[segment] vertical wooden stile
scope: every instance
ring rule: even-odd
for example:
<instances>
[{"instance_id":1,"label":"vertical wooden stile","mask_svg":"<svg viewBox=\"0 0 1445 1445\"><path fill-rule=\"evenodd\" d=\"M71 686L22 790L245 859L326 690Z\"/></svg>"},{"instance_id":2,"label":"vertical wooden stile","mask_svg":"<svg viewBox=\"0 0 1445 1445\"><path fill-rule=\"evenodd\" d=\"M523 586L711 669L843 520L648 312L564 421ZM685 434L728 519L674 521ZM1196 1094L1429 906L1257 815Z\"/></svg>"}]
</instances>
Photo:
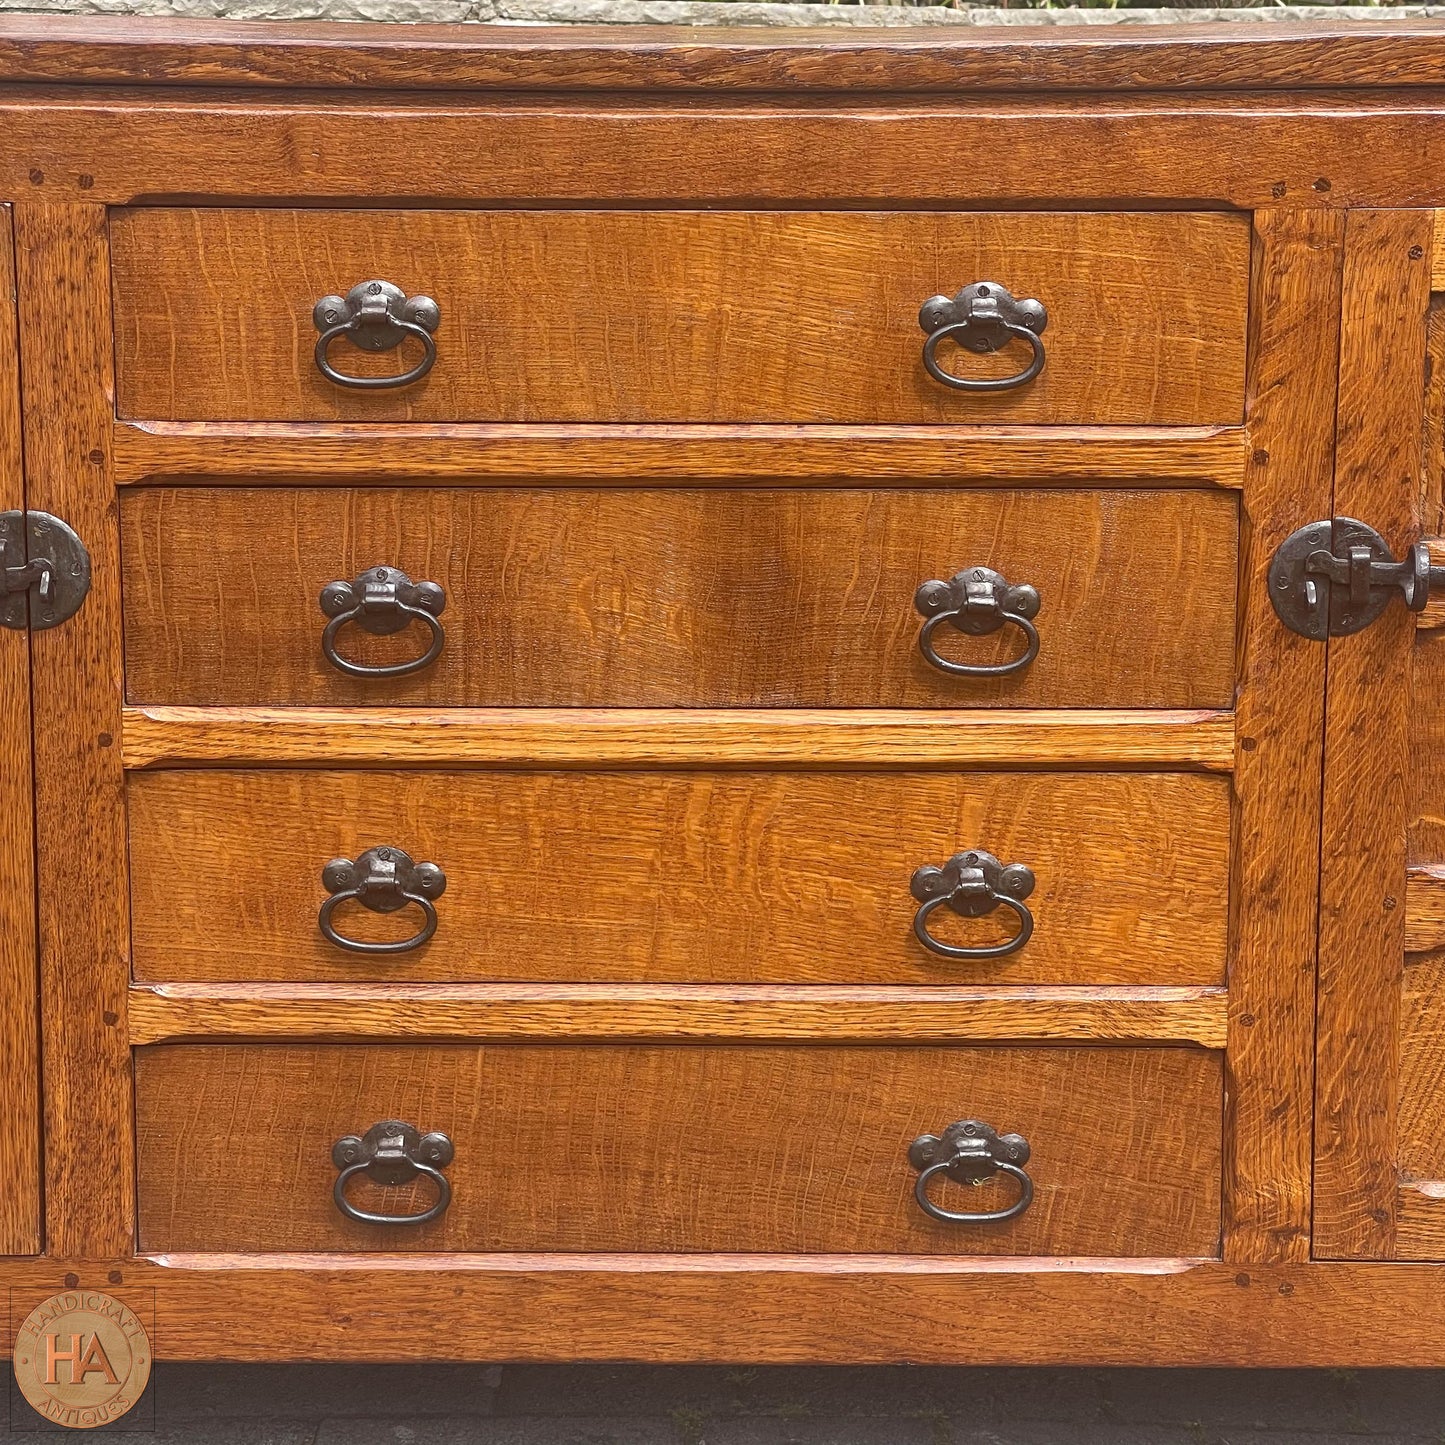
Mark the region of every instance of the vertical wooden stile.
<instances>
[{"instance_id":1,"label":"vertical wooden stile","mask_svg":"<svg viewBox=\"0 0 1445 1445\"><path fill-rule=\"evenodd\" d=\"M1315 1253L1324 1258L1388 1258L1394 1254L1398 1172L1396 1138L1400 990L1405 948L1406 773L1410 744L1409 661L1417 623L1405 608L1393 602L1365 631L1329 640L1321 876ZM1348 215L1333 513L1363 520L1382 534L1397 556L1417 537L1433 216L1426 210L1361 210Z\"/></svg>"},{"instance_id":2,"label":"vertical wooden stile","mask_svg":"<svg viewBox=\"0 0 1445 1445\"><path fill-rule=\"evenodd\" d=\"M1226 1129L1224 1257L1237 1261L1276 1262L1308 1259L1311 1182L1311 1094L1324 648L1283 628L1268 599L1266 571L1275 548L1303 522L1329 513L1343 216L1322 210L1270 210L1256 213L1249 365L1249 451L1242 517L1233 918Z\"/></svg>"},{"instance_id":3,"label":"vertical wooden stile","mask_svg":"<svg viewBox=\"0 0 1445 1445\"><path fill-rule=\"evenodd\" d=\"M36 1253L41 1245L39 1079L31 737L29 641L25 633L0 631L0 863L6 883L0 906L0 1096L5 1099L6 1121L0 1132L0 1255ZM0 510L23 510L24 499L12 226L9 206L0 210Z\"/></svg>"},{"instance_id":4,"label":"vertical wooden stile","mask_svg":"<svg viewBox=\"0 0 1445 1445\"><path fill-rule=\"evenodd\" d=\"M16 207L16 239L28 504L63 517L81 537L92 555L93 589L79 612L64 625L32 636L32 652L43 1043L47 1241L53 1255L105 1259L127 1254L134 1248L134 1169L132 1092L127 1041L128 922L121 731L122 669L117 521L109 461L112 411L111 314L104 206L35 204Z\"/></svg>"}]
</instances>

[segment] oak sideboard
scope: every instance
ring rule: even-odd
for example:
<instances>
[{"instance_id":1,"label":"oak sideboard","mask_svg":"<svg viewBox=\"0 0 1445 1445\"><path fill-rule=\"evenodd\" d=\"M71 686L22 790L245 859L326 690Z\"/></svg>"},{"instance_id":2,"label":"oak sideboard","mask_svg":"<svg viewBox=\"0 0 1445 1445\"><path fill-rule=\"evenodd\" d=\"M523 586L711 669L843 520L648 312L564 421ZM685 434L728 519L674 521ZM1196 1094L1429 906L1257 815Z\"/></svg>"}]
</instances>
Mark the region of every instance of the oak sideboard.
<instances>
[{"instance_id":1,"label":"oak sideboard","mask_svg":"<svg viewBox=\"0 0 1445 1445\"><path fill-rule=\"evenodd\" d=\"M564 1360L1445 1365L1445 542L1445 26L1427 23L809 32L268 25L11 16L0 19L0 1048L0 1273L12 1321L61 1288L103 1289L144 1317L159 1359Z\"/></svg>"}]
</instances>

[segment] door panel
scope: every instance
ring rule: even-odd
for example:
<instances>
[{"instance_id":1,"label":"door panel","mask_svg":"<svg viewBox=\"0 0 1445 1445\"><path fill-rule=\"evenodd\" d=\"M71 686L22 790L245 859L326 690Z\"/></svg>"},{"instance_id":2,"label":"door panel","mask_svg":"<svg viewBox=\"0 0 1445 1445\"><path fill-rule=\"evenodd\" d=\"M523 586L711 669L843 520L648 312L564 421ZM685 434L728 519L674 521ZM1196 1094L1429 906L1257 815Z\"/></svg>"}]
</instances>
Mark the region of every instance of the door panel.
<instances>
[{"instance_id":1,"label":"door panel","mask_svg":"<svg viewBox=\"0 0 1445 1445\"><path fill-rule=\"evenodd\" d=\"M40 1248L39 1113L29 643L26 632L0 629L0 864L6 883L0 894L0 1097L5 1100L6 1115L0 1131L0 1254L34 1254ZM12 224L10 207L0 207L0 510L16 510L24 507L19 398Z\"/></svg>"}]
</instances>

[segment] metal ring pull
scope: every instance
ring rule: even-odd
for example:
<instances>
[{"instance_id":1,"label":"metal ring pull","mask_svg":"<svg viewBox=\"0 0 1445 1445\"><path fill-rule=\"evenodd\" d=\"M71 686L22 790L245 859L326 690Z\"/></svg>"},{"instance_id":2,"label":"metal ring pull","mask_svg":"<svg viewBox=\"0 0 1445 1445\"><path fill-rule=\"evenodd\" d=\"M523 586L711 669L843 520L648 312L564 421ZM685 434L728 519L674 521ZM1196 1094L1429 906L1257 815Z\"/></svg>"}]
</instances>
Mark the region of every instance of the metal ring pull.
<instances>
[{"instance_id":1,"label":"metal ring pull","mask_svg":"<svg viewBox=\"0 0 1445 1445\"><path fill-rule=\"evenodd\" d=\"M926 865L914 871L909 890L920 905L915 914L913 926L916 937L929 950L946 958L968 960L1004 957L1021 949L1031 938L1035 920L1024 900L1032 894L1037 883L1031 870L1024 864L1003 865L992 854L982 850L972 850L954 855L942 868ZM1001 905L1013 912L1019 920L1019 930L1002 944L968 947L947 944L930 933L927 925L930 915L945 905L962 917L979 918Z\"/></svg>"},{"instance_id":2,"label":"metal ring pull","mask_svg":"<svg viewBox=\"0 0 1445 1445\"><path fill-rule=\"evenodd\" d=\"M362 1138L351 1134L335 1141L330 1156L339 1173L333 1187L333 1199L340 1213L356 1222L371 1225L418 1225L437 1219L451 1203L451 1184L442 1171L454 1158L454 1145L446 1134L437 1132L422 1135L415 1127L400 1121L388 1120L373 1125ZM359 1174L366 1174L372 1181L385 1186L402 1186L423 1175L437 1187L437 1197L430 1207L416 1214L404 1215L378 1214L356 1208L345 1195L349 1181Z\"/></svg>"},{"instance_id":3,"label":"metal ring pull","mask_svg":"<svg viewBox=\"0 0 1445 1445\"><path fill-rule=\"evenodd\" d=\"M1040 638L1032 619L1038 615L1041 604L1038 590L1029 584L1009 584L1001 574L981 565L958 572L949 581L931 580L920 585L914 596L915 610L926 619L917 642L923 657L935 668L951 675L977 677L1005 676L1025 670L1038 655ZM969 636L989 635L1010 624L1022 630L1026 641L1024 652L1007 662L992 664L970 664L955 662L941 655L934 646L934 634L944 623Z\"/></svg>"},{"instance_id":4,"label":"metal ring pull","mask_svg":"<svg viewBox=\"0 0 1445 1445\"><path fill-rule=\"evenodd\" d=\"M321 298L313 307L313 323L319 334L314 353L316 366L331 383L356 389L391 389L405 386L424 378L436 361L437 351L433 333L441 322L439 305L427 295L409 297L392 283L373 279L353 286L346 296L332 295ZM425 349L421 360L404 373L394 376L356 376L337 371L328 358L331 344L342 335L363 351L378 352L394 349L408 336L419 340Z\"/></svg>"},{"instance_id":5,"label":"metal ring pull","mask_svg":"<svg viewBox=\"0 0 1445 1445\"><path fill-rule=\"evenodd\" d=\"M919 325L927 336L923 349L923 363L930 376L941 384L957 390L992 392L1014 389L1033 381L1045 367L1046 355L1041 335L1048 321L1046 308L1036 299L1016 299L1006 288L994 282L976 282L965 287L954 297L939 295L926 300L919 312ZM1011 340L1025 341L1033 353L1025 369L1004 378L965 378L944 370L937 360L937 347L948 338L964 349L980 356L997 352Z\"/></svg>"},{"instance_id":6,"label":"metal ring pull","mask_svg":"<svg viewBox=\"0 0 1445 1445\"><path fill-rule=\"evenodd\" d=\"M1031 1154L1027 1141L1019 1134L1000 1135L985 1121L971 1119L952 1123L940 1136L926 1134L914 1140L908 1151L909 1164L920 1174L913 1190L918 1207L932 1218L946 1223L983 1224L1004 1222L1020 1216L1029 1208L1034 1196L1034 1183L1024 1168ZM972 1212L950 1211L932 1202L927 1190L934 1177L943 1175L957 1183L975 1186L1003 1173L1019 1183L1019 1197L1010 1206L994 1211Z\"/></svg>"},{"instance_id":7,"label":"metal ring pull","mask_svg":"<svg viewBox=\"0 0 1445 1445\"><path fill-rule=\"evenodd\" d=\"M330 620L322 633L322 651L329 662L345 675L364 678L404 677L430 666L440 656L446 637L439 617L446 607L446 591L437 583L426 581L413 583L405 573L386 565L368 569L351 582L336 580L323 587L319 600L321 610ZM421 656L404 662L382 665L360 664L344 657L336 649L337 636L349 622L376 636L394 635L418 620L430 630L429 646Z\"/></svg>"},{"instance_id":8,"label":"metal ring pull","mask_svg":"<svg viewBox=\"0 0 1445 1445\"><path fill-rule=\"evenodd\" d=\"M319 929L328 942L351 952L370 954L397 954L420 948L433 937L439 922L433 900L441 896L447 887L444 871L434 863L415 863L405 851L390 847L377 847L366 850L354 861L340 857L325 864L321 878L330 896L322 903L318 917ZM424 919L421 929L408 939L392 942L370 942L347 937L336 931L331 918L340 904L354 900L376 913L391 914L411 904L422 908Z\"/></svg>"}]
</instances>

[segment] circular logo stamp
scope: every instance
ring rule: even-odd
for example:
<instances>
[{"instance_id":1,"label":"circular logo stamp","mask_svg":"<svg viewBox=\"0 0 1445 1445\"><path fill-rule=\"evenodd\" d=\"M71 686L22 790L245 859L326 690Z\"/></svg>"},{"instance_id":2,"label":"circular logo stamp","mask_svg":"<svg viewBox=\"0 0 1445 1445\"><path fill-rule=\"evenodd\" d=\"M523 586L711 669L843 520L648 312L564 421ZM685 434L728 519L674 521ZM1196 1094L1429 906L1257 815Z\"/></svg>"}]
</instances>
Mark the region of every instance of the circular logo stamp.
<instances>
[{"instance_id":1,"label":"circular logo stamp","mask_svg":"<svg viewBox=\"0 0 1445 1445\"><path fill-rule=\"evenodd\" d=\"M46 1419L70 1428L95 1428L117 1419L133 1407L143 1393L151 1371L152 1354L146 1330L132 1310L105 1292L76 1288L53 1296L34 1308L17 1329L13 1358L16 1382L27 1401Z\"/></svg>"}]
</instances>

